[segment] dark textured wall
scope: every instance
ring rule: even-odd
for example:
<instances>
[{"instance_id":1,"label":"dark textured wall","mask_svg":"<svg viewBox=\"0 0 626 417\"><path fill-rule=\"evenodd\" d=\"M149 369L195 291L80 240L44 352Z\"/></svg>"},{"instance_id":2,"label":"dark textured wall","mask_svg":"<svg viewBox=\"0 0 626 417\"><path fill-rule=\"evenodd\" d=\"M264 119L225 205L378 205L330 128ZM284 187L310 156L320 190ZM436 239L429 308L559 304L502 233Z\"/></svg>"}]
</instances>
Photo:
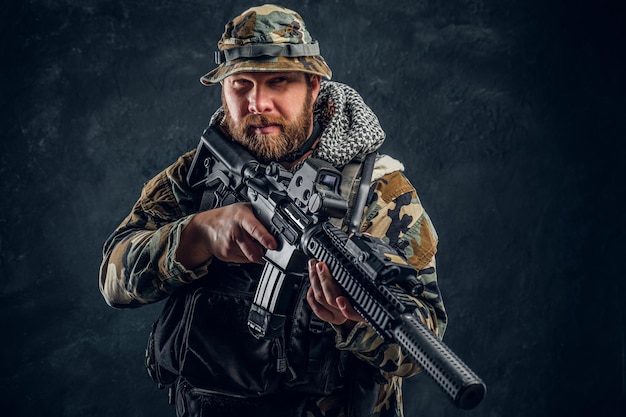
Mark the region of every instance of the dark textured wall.
<instances>
[{"instance_id":1,"label":"dark textured wall","mask_svg":"<svg viewBox=\"0 0 626 417\"><path fill-rule=\"evenodd\" d=\"M383 150L402 159L440 234L439 273L451 323L445 341L485 380L490 390L484 402L472 412L457 411L426 375L406 382L407 416L623 416L626 410L623 244L624 144L626 21L617 1L450 0L344 1L284 1L302 13L338 80L354 86L377 113L389 136ZM212 53L226 21L251 4L246 1L85 1L6 1L0 13L0 127L2 146L0 157L0 294L1 340L0 414L8 416L172 416L165 393L156 389L143 370L143 350L149 327L162 305L119 312L106 306L96 286L102 243L133 204L143 183L195 143L218 102L219 88L202 88L197 78L212 66Z\"/></svg>"}]
</instances>

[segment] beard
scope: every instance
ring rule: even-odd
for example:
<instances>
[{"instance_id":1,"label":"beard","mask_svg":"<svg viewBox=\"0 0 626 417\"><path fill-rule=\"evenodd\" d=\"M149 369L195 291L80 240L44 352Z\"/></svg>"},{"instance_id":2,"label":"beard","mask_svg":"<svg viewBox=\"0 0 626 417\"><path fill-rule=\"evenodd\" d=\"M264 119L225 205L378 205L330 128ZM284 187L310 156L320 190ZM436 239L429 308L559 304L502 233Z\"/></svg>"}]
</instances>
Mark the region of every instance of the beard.
<instances>
[{"instance_id":1,"label":"beard","mask_svg":"<svg viewBox=\"0 0 626 417\"><path fill-rule=\"evenodd\" d=\"M266 164L273 161L290 161L294 159L300 149L307 140L312 124L312 95L309 91L298 115L295 120L291 121L279 116L271 116L256 114L247 114L239 123L235 123L223 98L224 117L223 124L233 139L248 149L261 163ZM254 134L255 126L266 126L268 125L276 125L280 127L280 132L275 134Z\"/></svg>"}]
</instances>

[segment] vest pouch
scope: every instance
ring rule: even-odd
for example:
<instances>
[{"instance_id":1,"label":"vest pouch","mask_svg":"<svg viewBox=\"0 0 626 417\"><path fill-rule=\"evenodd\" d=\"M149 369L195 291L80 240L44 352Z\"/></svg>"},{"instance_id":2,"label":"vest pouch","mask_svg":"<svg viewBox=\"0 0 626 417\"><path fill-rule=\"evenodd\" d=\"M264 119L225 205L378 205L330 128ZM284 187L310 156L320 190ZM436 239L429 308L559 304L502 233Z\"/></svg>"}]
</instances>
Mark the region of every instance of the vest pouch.
<instances>
[{"instance_id":1,"label":"vest pouch","mask_svg":"<svg viewBox=\"0 0 626 417\"><path fill-rule=\"evenodd\" d=\"M338 350L335 346L336 332L330 325L317 318L309 307L305 297L310 284L306 281L301 290L301 294L293 314L292 326L288 334L286 350L290 365L297 378L286 381L285 386L291 392L307 393L313 395L327 395L344 385L345 365L350 352Z\"/></svg>"},{"instance_id":2,"label":"vest pouch","mask_svg":"<svg viewBox=\"0 0 626 417\"><path fill-rule=\"evenodd\" d=\"M180 361L180 375L190 382L194 387L213 392L236 396L261 396L276 391L284 374L277 372L277 350L275 340L259 340L252 336L247 327L247 318L250 308L253 293L218 291L205 287L200 287L189 295L187 315L182 333L182 345Z\"/></svg>"},{"instance_id":3,"label":"vest pouch","mask_svg":"<svg viewBox=\"0 0 626 417\"><path fill-rule=\"evenodd\" d=\"M173 296L168 299L158 319L153 323L151 331L149 335L146 351L145 363L149 376L161 387L168 385L174 382L178 375L179 369L180 343L186 309L186 295L178 293L181 296Z\"/></svg>"}]
</instances>

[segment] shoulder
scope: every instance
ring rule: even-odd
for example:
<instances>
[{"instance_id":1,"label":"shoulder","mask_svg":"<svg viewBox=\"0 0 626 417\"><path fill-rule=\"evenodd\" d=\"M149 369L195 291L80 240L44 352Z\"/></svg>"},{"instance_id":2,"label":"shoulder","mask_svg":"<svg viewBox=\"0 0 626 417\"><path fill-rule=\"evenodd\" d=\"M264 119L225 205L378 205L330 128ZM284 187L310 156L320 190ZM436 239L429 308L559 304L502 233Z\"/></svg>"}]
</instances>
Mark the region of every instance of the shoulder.
<instances>
[{"instance_id":1,"label":"shoulder","mask_svg":"<svg viewBox=\"0 0 626 417\"><path fill-rule=\"evenodd\" d=\"M372 180L376 180L382 177L387 174L397 172L404 172L404 164L398 160L388 155L383 154L379 154L376 159L374 166L374 170L372 176Z\"/></svg>"},{"instance_id":2,"label":"shoulder","mask_svg":"<svg viewBox=\"0 0 626 417\"><path fill-rule=\"evenodd\" d=\"M414 187L404 174L404 165L396 159L387 155L379 155L375 163L372 178L372 185L373 191L379 204L386 204L391 202L403 195L408 194L413 198L417 198L417 194Z\"/></svg>"},{"instance_id":3,"label":"shoulder","mask_svg":"<svg viewBox=\"0 0 626 417\"><path fill-rule=\"evenodd\" d=\"M372 183L366 211L366 231L370 234L383 238L392 246L402 250L411 264L418 270L428 264L436 252L438 237L435 229L417 194L415 188L400 169L393 169L399 162L392 160L383 161L386 168L380 171L381 175Z\"/></svg>"},{"instance_id":4,"label":"shoulder","mask_svg":"<svg viewBox=\"0 0 626 417\"><path fill-rule=\"evenodd\" d=\"M173 214L182 215L187 211L186 207L192 198L192 194L187 183L187 174L195 153L195 149L182 155L175 162L144 184L139 202L143 210L154 215L167 216L172 216Z\"/></svg>"},{"instance_id":5,"label":"shoulder","mask_svg":"<svg viewBox=\"0 0 626 417\"><path fill-rule=\"evenodd\" d=\"M196 153L196 148L184 154L178 158L176 162L169 166L165 171L167 173L167 177L176 182L186 182L187 174L191 166L194 157Z\"/></svg>"}]
</instances>

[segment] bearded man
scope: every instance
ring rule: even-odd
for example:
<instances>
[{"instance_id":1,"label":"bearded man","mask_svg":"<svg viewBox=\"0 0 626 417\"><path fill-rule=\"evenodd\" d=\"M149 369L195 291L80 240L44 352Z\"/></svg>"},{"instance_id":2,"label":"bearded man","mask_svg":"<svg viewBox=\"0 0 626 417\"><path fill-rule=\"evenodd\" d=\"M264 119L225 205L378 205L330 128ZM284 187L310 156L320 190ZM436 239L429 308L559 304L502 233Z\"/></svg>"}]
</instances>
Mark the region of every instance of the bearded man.
<instances>
[{"instance_id":1,"label":"bearded man","mask_svg":"<svg viewBox=\"0 0 626 417\"><path fill-rule=\"evenodd\" d=\"M237 202L207 209L201 203L203 192L193 189L187 181L196 150L184 155L146 184L138 201L104 245L104 256L99 279L101 292L109 305L119 308L136 307L168 299L150 337L148 366L154 379L161 385L169 385L178 416L350 416L402 417L402 379L420 372L418 366L395 344L382 340L349 303L325 263L311 259L281 336L270 340L254 338L247 329L248 311L263 268L265 251L277 249L277 240L255 216L249 203ZM298 13L272 4L248 9L227 24L216 54L217 67L200 78L204 85L222 84L222 105L213 115L209 124L243 146L262 163L277 162L292 170L308 157L321 158L345 173L348 166L359 166L366 155L376 152L386 138L375 115L351 87L330 81L332 73ZM405 255L426 290L414 300L421 320L440 338L444 334L447 318L436 280L435 257L438 236L414 189L402 172L402 163L388 156L377 154L370 189L358 231L382 238Z\"/></svg>"}]
</instances>

